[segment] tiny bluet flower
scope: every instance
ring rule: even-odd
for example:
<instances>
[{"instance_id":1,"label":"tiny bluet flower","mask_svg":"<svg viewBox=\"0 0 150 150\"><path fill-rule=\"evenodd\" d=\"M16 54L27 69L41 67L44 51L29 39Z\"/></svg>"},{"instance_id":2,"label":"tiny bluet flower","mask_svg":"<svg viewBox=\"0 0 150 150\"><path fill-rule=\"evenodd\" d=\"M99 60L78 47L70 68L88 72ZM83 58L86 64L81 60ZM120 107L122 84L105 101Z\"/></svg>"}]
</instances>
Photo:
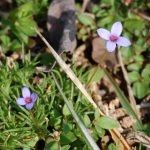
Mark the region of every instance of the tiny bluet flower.
<instances>
[{"instance_id":1,"label":"tiny bluet flower","mask_svg":"<svg viewBox=\"0 0 150 150\"><path fill-rule=\"evenodd\" d=\"M120 36L122 32L123 26L122 28L122 23L120 22L116 22L112 25L111 32L103 28L99 28L97 31L98 35L102 38L106 40L106 47L108 51L109 52L113 52L115 50L116 46L116 45L126 47L130 46L131 44L130 40L127 39L127 38Z\"/></svg>"},{"instance_id":2,"label":"tiny bluet flower","mask_svg":"<svg viewBox=\"0 0 150 150\"><path fill-rule=\"evenodd\" d=\"M23 87L22 90L22 96L24 97L17 98L16 102L17 102L18 105L25 105L26 109L31 110L34 105L35 101L36 101L38 96L37 95L36 93L31 93L31 92L28 87Z\"/></svg>"}]
</instances>

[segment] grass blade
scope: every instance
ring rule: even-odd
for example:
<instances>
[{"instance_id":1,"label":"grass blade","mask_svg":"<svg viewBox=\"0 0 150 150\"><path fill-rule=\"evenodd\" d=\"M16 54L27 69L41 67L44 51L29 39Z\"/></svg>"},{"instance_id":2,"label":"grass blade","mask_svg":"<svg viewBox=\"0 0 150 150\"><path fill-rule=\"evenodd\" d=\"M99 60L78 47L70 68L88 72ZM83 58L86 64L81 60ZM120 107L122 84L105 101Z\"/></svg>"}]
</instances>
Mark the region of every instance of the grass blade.
<instances>
[{"instance_id":1,"label":"grass blade","mask_svg":"<svg viewBox=\"0 0 150 150\"><path fill-rule=\"evenodd\" d=\"M121 104L128 114L132 116L133 118L137 120L137 124L139 129L142 130L143 130L143 128L142 124L137 115L134 111L129 102L128 101L128 100L122 92L121 90L116 83L109 73L105 68L102 68L112 84L116 93L119 98Z\"/></svg>"},{"instance_id":2,"label":"grass blade","mask_svg":"<svg viewBox=\"0 0 150 150\"><path fill-rule=\"evenodd\" d=\"M80 90L89 101L96 109L97 107L97 106L93 100L84 87L74 73L70 68L61 58L50 45L47 41L41 34L40 32L36 30L37 33L47 46L49 48L50 52L51 53L52 53L55 58L57 62L66 73L73 82ZM99 110L101 115L103 115L103 114L100 110L99 108Z\"/></svg>"},{"instance_id":3,"label":"grass blade","mask_svg":"<svg viewBox=\"0 0 150 150\"><path fill-rule=\"evenodd\" d=\"M70 68L62 59L55 51L50 45L47 41L41 34L37 29L36 31L37 33L49 49L48 49L50 54L51 52L52 54L55 58L57 62L60 66L65 72L72 81L78 88L87 99L93 106L94 108L98 108L98 109L97 109L102 116L106 116L105 115L100 109L100 108L97 107L96 103L94 102L92 98L88 93L84 87L74 73ZM124 146L126 150L131 150L130 146L128 144L121 134L119 132L117 129L111 129L113 130L108 130L111 134L113 139L117 144L118 142L118 141Z\"/></svg>"},{"instance_id":4,"label":"grass blade","mask_svg":"<svg viewBox=\"0 0 150 150\"><path fill-rule=\"evenodd\" d=\"M74 110L72 105L68 99L66 97L61 89L61 87L60 87L58 82L53 73L51 73L54 80L58 89L62 96L66 104L72 115L79 127L84 136L85 137L88 144L91 148L91 149L96 150L100 150L100 149L97 145L94 140L89 133L89 132L84 125L80 119L77 114Z\"/></svg>"}]
</instances>

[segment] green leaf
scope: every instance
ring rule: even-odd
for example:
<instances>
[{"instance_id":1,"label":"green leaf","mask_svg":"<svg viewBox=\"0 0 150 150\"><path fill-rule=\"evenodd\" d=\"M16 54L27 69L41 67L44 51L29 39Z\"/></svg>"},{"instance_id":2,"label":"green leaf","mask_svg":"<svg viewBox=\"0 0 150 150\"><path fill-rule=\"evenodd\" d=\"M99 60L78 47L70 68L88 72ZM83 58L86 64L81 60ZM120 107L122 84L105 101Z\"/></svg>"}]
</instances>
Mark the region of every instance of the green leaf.
<instances>
[{"instance_id":1,"label":"green leaf","mask_svg":"<svg viewBox=\"0 0 150 150\"><path fill-rule=\"evenodd\" d=\"M79 33L81 36L86 35L88 34L88 30L85 28L81 28L79 31Z\"/></svg>"},{"instance_id":2,"label":"green leaf","mask_svg":"<svg viewBox=\"0 0 150 150\"><path fill-rule=\"evenodd\" d=\"M142 67L141 63L133 63L129 65L128 64L127 69L130 71L139 71Z\"/></svg>"},{"instance_id":3,"label":"green leaf","mask_svg":"<svg viewBox=\"0 0 150 150\"><path fill-rule=\"evenodd\" d=\"M90 26L95 25L95 21L94 21L93 17L92 17L89 15L85 13L81 13L83 14L78 14L78 16L77 16L79 21L84 25L86 26Z\"/></svg>"},{"instance_id":4,"label":"green leaf","mask_svg":"<svg viewBox=\"0 0 150 150\"><path fill-rule=\"evenodd\" d=\"M149 84L148 83L143 81L144 82L137 82L133 84L133 92L135 96L139 99L144 98L149 92Z\"/></svg>"},{"instance_id":5,"label":"green leaf","mask_svg":"<svg viewBox=\"0 0 150 150\"><path fill-rule=\"evenodd\" d=\"M75 141L77 138L74 134L73 132L69 132L67 133L62 133L61 136L60 140L62 145L66 145L71 143Z\"/></svg>"},{"instance_id":6,"label":"green leaf","mask_svg":"<svg viewBox=\"0 0 150 150\"><path fill-rule=\"evenodd\" d=\"M105 129L100 128L104 131L104 134L97 135L99 134L96 129L94 125L92 128L90 128L92 132L92 136L96 142L97 140L98 142L99 137L103 137L105 134ZM103 136L100 136L101 135Z\"/></svg>"},{"instance_id":7,"label":"green leaf","mask_svg":"<svg viewBox=\"0 0 150 150\"><path fill-rule=\"evenodd\" d=\"M118 122L112 118L105 116L104 117L100 117L97 121L97 122L101 128L106 129L120 128L118 127L120 126Z\"/></svg>"},{"instance_id":8,"label":"green leaf","mask_svg":"<svg viewBox=\"0 0 150 150\"><path fill-rule=\"evenodd\" d=\"M34 9L35 11L34 7L34 3L30 1L31 2L27 2L19 7L17 10L17 13L16 14L18 18L20 18L33 15L35 13Z\"/></svg>"},{"instance_id":9,"label":"green leaf","mask_svg":"<svg viewBox=\"0 0 150 150\"><path fill-rule=\"evenodd\" d=\"M103 137L105 134L105 130L102 128L101 127L99 123L99 121L95 121L95 128L97 133L99 137Z\"/></svg>"},{"instance_id":10,"label":"green leaf","mask_svg":"<svg viewBox=\"0 0 150 150\"><path fill-rule=\"evenodd\" d=\"M1 35L0 38L0 39L5 47L8 47L10 44L10 40L9 36L5 35Z\"/></svg>"},{"instance_id":11,"label":"green leaf","mask_svg":"<svg viewBox=\"0 0 150 150\"><path fill-rule=\"evenodd\" d=\"M28 36L25 34L17 30L16 29L15 27L13 30L13 32L21 43L23 42L23 43L27 44L28 42Z\"/></svg>"},{"instance_id":12,"label":"green leaf","mask_svg":"<svg viewBox=\"0 0 150 150\"><path fill-rule=\"evenodd\" d=\"M57 109L53 109L50 114L50 118L49 118L51 125L55 127L55 129L56 129L60 128L61 124L61 120L62 116Z\"/></svg>"},{"instance_id":13,"label":"green leaf","mask_svg":"<svg viewBox=\"0 0 150 150\"><path fill-rule=\"evenodd\" d=\"M131 47L122 47L121 49L121 53L123 57L125 63L128 63L130 58L134 55L134 53Z\"/></svg>"},{"instance_id":14,"label":"green leaf","mask_svg":"<svg viewBox=\"0 0 150 150\"><path fill-rule=\"evenodd\" d=\"M135 54L134 59L136 62L141 62L141 64L144 60L144 57L141 55L136 55Z\"/></svg>"},{"instance_id":15,"label":"green leaf","mask_svg":"<svg viewBox=\"0 0 150 150\"><path fill-rule=\"evenodd\" d=\"M112 23L113 17L109 15L103 18L98 21L98 26L100 27L105 26Z\"/></svg>"},{"instance_id":16,"label":"green leaf","mask_svg":"<svg viewBox=\"0 0 150 150\"><path fill-rule=\"evenodd\" d=\"M98 109L95 109L94 116L96 121L100 116Z\"/></svg>"},{"instance_id":17,"label":"green leaf","mask_svg":"<svg viewBox=\"0 0 150 150\"><path fill-rule=\"evenodd\" d=\"M137 115L132 108L129 102L128 101L128 100L121 90L118 86L117 84L106 69L104 67L103 69L104 71L107 76L112 84L114 88L115 92L117 95L119 99L121 104L128 114L133 116L133 119L134 117L137 121L137 123L138 129L143 130L143 126Z\"/></svg>"},{"instance_id":18,"label":"green leaf","mask_svg":"<svg viewBox=\"0 0 150 150\"><path fill-rule=\"evenodd\" d=\"M66 116L71 115L71 113L66 104L65 104L63 108L63 115Z\"/></svg>"},{"instance_id":19,"label":"green leaf","mask_svg":"<svg viewBox=\"0 0 150 150\"><path fill-rule=\"evenodd\" d=\"M150 123L146 123L145 125L144 123L144 130L147 135L150 136Z\"/></svg>"},{"instance_id":20,"label":"green leaf","mask_svg":"<svg viewBox=\"0 0 150 150\"><path fill-rule=\"evenodd\" d=\"M50 142L45 145L45 149L43 150L59 150L60 149L59 146L59 142L55 141L52 141Z\"/></svg>"},{"instance_id":21,"label":"green leaf","mask_svg":"<svg viewBox=\"0 0 150 150\"><path fill-rule=\"evenodd\" d=\"M21 32L22 32L27 35L29 36L33 36L36 35L35 29L37 26L36 22L30 17L25 17L23 18L22 18L16 22L15 23L16 29Z\"/></svg>"},{"instance_id":22,"label":"green leaf","mask_svg":"<svg viewBox=\"0 0 150 150\"><path fill-rule=\"evenodd\" d=\"M107 16L107 10L104 9L98 9L98 12L94 15L97 17ZM97 7L99 8L99 6Z\"/></svg>"},{"instance_id":23,"label":"green leaf","mask_svg":"<svg viewBox=\"0 0 150 150\"><path fill-rule=\"evenodd\" d=\"M16 40L13 40L11 44L10 49L14 51L19 50L20 50L21 46L22 46L20 42L19 41L15 39Z\"/></svg>"},{"instance_id":24,"label":"green leaf","mask_svg":"<svg viewBox=\"0 0 150 150\"><path fill-rule=\"evenodd\" d=\"M124 25L125 27L126 29L127 27L127 31L128 30L132 33L134 33L136 31L142 31L145 27L145 22L144 24L143 20L134 19L132 18L133 19L128 19L126 20Z\"/></svg>"},{"instance_id":25,"label":"green leaf","mask_svg":"<svg viewBox=\"0 0 150 150\"><path fill-rule=\"evenodd\" d=\"M93 5L92 9L92 13L94 13L94 14L98 12L100 10L98 5Z\"/></svg>"},{"instance_id":26,"label":"green leaf","mask_svg":"<svg viewBox=\"0 0 150 150\"><path fill-rule=\"evenodd\" d=\"M130 83L132 83L140 79L140 74L138 72L134 71L129 73L128 74L128 75Z\"/></svg>"},{"instance_id":27,"label":"green leaf","mask_svg":"<svg viewBox=\"0 0 150 150\"><path fill-rule=\"evenodd\" d=\"M83 121L86 127L88 128L92 125L91 122L91 121L88 115L84 115L83 117Z\"/></svg>"},{"instance_id":28,"label":"green leaf","mask_svg":"<svg viewBox=\"0 0 150 150\"><path fill-rule=\"evenodd\" d=\"M139 55L140 54L145 51L146 51L147 47L148 49L148 44L146 43L144 38L140 37L136 40L138 41L135 41L135 44L133 46L135 50L135 53Z\"/></svg>"},{"instance_id":29,"label":"green leaf","mask_svg":"<svg viewBox=\"0 0 150 150\"><path fill-rule=\"evenodd\" d=\"M114 3L114 0L102 0L101 2L106 4L110 4L110 5Z\"/></svg>"},{"instance_id":30,"label":"green leaf","mask_svg":"<svg viewBox=\"0 0 150 150\"><path fill-rule=\"evenodd\" d=\"M43 53L41 54L40 55L40 63L43 65L48 65L54 62L55 60L53 56L48 53Z\"/></svg>"},{"instance_id":31,"label":"green leaf","mask_svg":"<svg viewBox=\"0 0 150 150\"><path fill-rule=\"evenodd\" d=\"M108 150L119 150L117 146L115 144L111 143L110 145L109 143Z\"/></svg>"},{"instance_id":32,"label":"green leaf","mask_svg":"<svg viewBox=\"0 0 150 150\"><path fill-rule=\"evenodd\" d=\"M143 77L145 81L150 82L150 64L147 64L143 70L141 76Z\"/></svg>"},{"instance_id":33,"label":"green leaf","mask_svg":"<svg viewBox=\"0 0 150 150\"><path fill-rule=\"evenodd\" d=\"M69 132L73 129L72 125L73 127L72 122L63 122L63 132L65 133Z\"/></svg>"},{"instance_id":34,"label":"green leaf","mask_svg":"<svg viewBox=\"0 0 150 150\"><path fill-rule=\"evenodd\" d=\"M64 145L66 146L62 146L61 149L62 150L69 150L70 149L70 145Z\"/></svg>"},{"instance_id":35,"label":"green leaf","mask_svg":"<svg viewBox=\"0 0 150 150\"><path fill-rule=\"evenodd\" d=\"M100 80L104 75L104 71L100 68L97 68L97 70L93 77L92 78L91 82L96 82ZM89 78L88 76L89 80L93 74L93 73L95 70L95 68L93 68L89 70Z\"/></svg>"}]
</instances>

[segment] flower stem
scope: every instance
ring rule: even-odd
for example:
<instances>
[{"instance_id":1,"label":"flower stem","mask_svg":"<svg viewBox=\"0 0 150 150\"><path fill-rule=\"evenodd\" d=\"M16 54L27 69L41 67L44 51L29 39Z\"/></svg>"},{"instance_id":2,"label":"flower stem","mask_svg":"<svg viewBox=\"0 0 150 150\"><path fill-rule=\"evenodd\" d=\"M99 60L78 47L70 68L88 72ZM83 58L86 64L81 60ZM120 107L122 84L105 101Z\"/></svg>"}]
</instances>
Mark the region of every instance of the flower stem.
<instances>
[{"instance_id":1,"label":"flower stem","mask_svg":"<svg viewBox=\"0 0 150 150\"><path fill-rule=\"evenodd\" d=\"M125 81L126 81L128 93L129 94L129 98L131 105L133 109L136 113L139 118L139 113L140 115L138 108L137 110L136 101L133 94L131 86L129 80L127 72L123 63L121 52L119 51L119 47L117 50L118 55L118 59L123 73Z\"/></svg>"},{"instance_id":2,"label":"flower stem","mask_svg":"<svg viewBox=\"0 0 150 150\"><path fill-rule=\"evenodd\" d=\"M37 129L41 128L40 127L36 120L32 111L33 110L29 110L29 112L31 116L33 123L36 128Z\"/></svg>"},{"instance_id":3,"label":"flower stem","mask_svg":"<svg viewBox=\"0 0 150 150\"><path fill-rule=\"evenodd\" d=\"M93 73L87 83L86 88L88 88L90 84L96 73L99 67L100 65L101 67L101 64L104 59L108 53L106 52L108 51L105 51L102 56L101 59L98 64L95 68Z\"/></svg>"},{"instance_id":4,"label":"flower stem","mask_svg":"<svg viewBox=\"0 0 150 150\"><path fill-rule=\"evenodd\" d=\"M29 110L29 112L31 116L35 129L35 130L38 135L39 139L45 139L45 137L48 133L45 129L44 127L40 126L35 118L33 113L32 110Z\"/></svg>"}]
</instances>

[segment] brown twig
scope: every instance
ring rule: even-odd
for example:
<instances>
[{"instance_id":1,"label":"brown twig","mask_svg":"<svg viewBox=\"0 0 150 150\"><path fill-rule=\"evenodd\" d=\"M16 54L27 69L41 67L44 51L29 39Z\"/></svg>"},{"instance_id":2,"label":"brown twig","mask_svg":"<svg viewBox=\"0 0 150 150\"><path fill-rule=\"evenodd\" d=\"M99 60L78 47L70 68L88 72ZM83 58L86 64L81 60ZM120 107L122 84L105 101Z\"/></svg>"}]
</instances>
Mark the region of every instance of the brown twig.
<instances>
[{"instance_id":1,"label":"brown twig","mask_svg":"<svg viewBox=\"0 0 150 150\"><path fill-rule=\"evenodd\" d=\"M83 0L83 4L81 10L82 14L84 12L90 0Z\"/></svg>"},{"instance_id":2,"label":"brown twig","mask_svg":"<svg viewBox=\"0 0 150 150\"><path fill-rule=\"evenodd\" d=\"M93 72L93 73L88 81L87 80L86 88L88 88L90 84L98 69L101 65L102 62L108 53L105 51L100 60L97 66L97 68L96 66Z\"/></svg>"},{"instance_id":3,"label":"brown twig","mask_svg":"<svg viewBox=\"0 0 150 150\"><path fill-rule=\"evenodd\" d=\"M139 11L141 10L131 10L132 12L138 16L139 16L144 19L148 21L150 21L150 16L147 16L149 15L144 12Z\"/></svg>"},{"instance_id":4,"label":"brown twig","mask_svg":"<svg viewBox=\"0 0 150 150\"><path fill-rule=\"evenodd\" d=\"M80 90L82 93L89 101L93 106L93 107L99 111L100 115L105 116L105 115L96 104L92 98L88 93L84 87L74 73L70 68L61 58L55 51L47 41L37 29L36 31L37 33L49 49L49 52L52 53L55 58L57 62L65 72L68 76L73 82ZM132 150L131 148L123 137L119 132L117 129L111 129L113 130L108 130L111 134L113 139L116 143L117 145L118 143L119 142L124 148L124 150Z\"/></svg>"},{"instance_id":5,"label":"brown twig","mask_svg":"<svg viewBox=\"0 0 150 150\"><path fill-rule=\"evenodd\" d=\"M136 101L133 94L132 89L130 85L130 82L129 81L127 72L124 66L121 54L121 53L118 49L118 59L123 73L125 81L126 81L127 87L128 92L129 96L130 103L133 109L136 113L139 118L139 112L136 105Z\"/></svg>"},{"instance_id":6,"label":"brown twig","mask_svg":"<svg viewBox=\"0 0 150 150\"><path fill-rule=\"evenodd\" d=\"M144 146L148 148L150 148L150 137L146 135L142 132L138 132L140 131L136 132L132 132L128 134L127 139L128 139L135 142L140 143Z\"/></svg>"}]
</instances>

